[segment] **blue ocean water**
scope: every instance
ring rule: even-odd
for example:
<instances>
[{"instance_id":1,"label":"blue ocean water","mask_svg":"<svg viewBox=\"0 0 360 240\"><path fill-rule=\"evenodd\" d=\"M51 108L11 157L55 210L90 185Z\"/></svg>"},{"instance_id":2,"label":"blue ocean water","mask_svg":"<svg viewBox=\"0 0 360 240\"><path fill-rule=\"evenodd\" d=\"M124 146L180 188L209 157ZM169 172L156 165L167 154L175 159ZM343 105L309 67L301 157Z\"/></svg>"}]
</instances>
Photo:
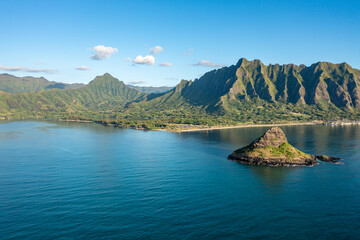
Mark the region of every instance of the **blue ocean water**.
<instances>
[{"instance_id":1,"label":"blue ocean water","mask_svg":"<svg viewBox=\"0 0 360 240\"><path fill-rule=\"evenodd\" d=\"M94 124L36 121L0 122L0 239L270 239L360 239L360 126L302 126L282 127L290 143L305 152L313 154L326 154L343 158L344 165L321 163L314 167L259 167L243 165L227 160L227 156L235 149L247 145L269 128L249 128L180 133L112 128Z\"/></svg>"}]
</instances>

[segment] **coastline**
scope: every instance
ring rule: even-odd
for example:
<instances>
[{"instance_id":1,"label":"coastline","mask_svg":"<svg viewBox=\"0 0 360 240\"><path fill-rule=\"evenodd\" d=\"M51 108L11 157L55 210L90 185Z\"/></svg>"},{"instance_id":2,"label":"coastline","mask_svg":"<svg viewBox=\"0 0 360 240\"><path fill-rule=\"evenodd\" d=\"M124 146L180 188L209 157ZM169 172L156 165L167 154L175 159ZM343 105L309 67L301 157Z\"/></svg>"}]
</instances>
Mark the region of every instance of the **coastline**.
<instances>
[{"instance_id":1,"label":"coastline","mask_svg":"<svg viewBox=\"0 0 360 240\"><path fill-rule=\"evenodd\" d=\"M229 126L216 126L208 128L197 128L185 129L174 131L171 132L175 132L179 133L183 132L187 132L206 131L218 130L227 129L242 128L261 127L265 127L284 126L289 126L308 125L320 125L324 123L322 122L304 122L302 123L289 123L269 124L248 124Z\"/></svg>"},{"instance_id":2,"label":"coastline","mask_svg":"<svg viewBox=\"0 0 360 240\"><path fill-rule=\"evenodd\" d=\"M84 120L80 120L66 119L67 120L63 119L57 119L58 121L67 122L72 122L87 123L94 123L94 121Z\"/></svg>"},{"instance_id":3,"label":"coastline","mask_svg":"<svg viewBox=\"0 0 360 240\"><path fill-rule=\"evenodd\" d=\"M339 126L360 125L360 121L356 121L352 122L343 121L325 122L320 120L308 122L298 122L278 123L264 124L266 123L260 124L243 124L223 126L219 125L210 127L206 127L205 125L201 126L180 124L170 124L165 128L156 128L150 129L138 127L132 127L124 125L119 125L115 123L109 123L101 121L89 120L65 119L31 119L34 120L43 120L47 121L49 120L53 120L61 122L66 122L89 123L94 123L109 127L124 128L147 131L164 131L177 133L188 132L207 131L228 129L243 128L267 127L284 126L289 126L312 125L318 125ZM0 120L0 122L18 121L20 120ZM24 120L32 120L30 119L21 119Z\"/></svg>"},{"instance_id":4,"label":"coastline","mask_svg":"<svg viewBox=\"0 0 360 240\"><path fill-rule=\"evenodd\" d=\"M290 123L258 124L244 124L225 126L202 127L195 126L193 127L187 127L179 130L179 129L175 130L170 128L163 128L151 129L137 128L122 126L115 124L109 124L100 122L85 120L75 120L59 119L59 121L66 122L90 123L94 123L101 124L105 126L114 127L120 127L138 130L159 131L163 131L179 133L184 132L206 131L218 130L227 129L241 128L260 127L286 126L308 125L320 125L324 123L322 121L306 122ZM172 125L173 126L176 124Z\"/></svg>"}]
</instances>

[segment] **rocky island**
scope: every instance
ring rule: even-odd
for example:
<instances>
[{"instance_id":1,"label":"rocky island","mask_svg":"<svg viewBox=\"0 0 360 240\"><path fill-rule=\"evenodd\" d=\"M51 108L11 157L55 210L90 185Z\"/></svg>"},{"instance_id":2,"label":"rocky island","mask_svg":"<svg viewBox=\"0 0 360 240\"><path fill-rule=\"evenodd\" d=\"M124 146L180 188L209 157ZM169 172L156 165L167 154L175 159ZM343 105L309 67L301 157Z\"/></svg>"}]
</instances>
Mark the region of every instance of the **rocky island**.
<instances>
[{"instance_id":1,"label":"rocky island","mask_svg":"<svg viewBox=\"0 0 360 240\"><path fill-rule=\"evenodd\" d=\"M285 135L283 131L278 127L273 127L266 132L260 137L249 145L245 147L238 149L228 156L228 159L242 163L253 165L283 166L312 166L317 164L317 160L320 160L335 163L339 163L340 158L331 157L323 155L318 156L307 154L295 148L289 144Z\"/></svg>"}]
</instances>

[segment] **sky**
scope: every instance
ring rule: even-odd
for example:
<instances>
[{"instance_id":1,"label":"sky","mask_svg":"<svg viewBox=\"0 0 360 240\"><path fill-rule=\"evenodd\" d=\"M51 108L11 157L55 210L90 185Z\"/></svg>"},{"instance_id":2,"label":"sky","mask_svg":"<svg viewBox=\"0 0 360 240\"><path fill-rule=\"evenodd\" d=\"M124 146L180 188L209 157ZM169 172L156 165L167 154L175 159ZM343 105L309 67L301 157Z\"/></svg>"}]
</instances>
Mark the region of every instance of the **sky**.
<instances>
[{"instance_id":1,"label":"sky","mask_svg":"<svg viewBox=\"0 0 360 240\"><path fill-rule=\"evenodd\" d=\"M237 63L240 58L259 59L266 64L286 64L290 63L310 65L319 61L326 61L335 63L348 62L352 67L360 69L360 1L295 1L289 0L277 1L205 0L138 1L82 0L40 1L0 0L0 73L7 73L17 76L43 76L49 80L68 83L78 82L87 83L97 76L107 72L125 83L143 86L175 86L181 79L192 80L198 78L208 71Z\"/></svg>"}]
</instances>

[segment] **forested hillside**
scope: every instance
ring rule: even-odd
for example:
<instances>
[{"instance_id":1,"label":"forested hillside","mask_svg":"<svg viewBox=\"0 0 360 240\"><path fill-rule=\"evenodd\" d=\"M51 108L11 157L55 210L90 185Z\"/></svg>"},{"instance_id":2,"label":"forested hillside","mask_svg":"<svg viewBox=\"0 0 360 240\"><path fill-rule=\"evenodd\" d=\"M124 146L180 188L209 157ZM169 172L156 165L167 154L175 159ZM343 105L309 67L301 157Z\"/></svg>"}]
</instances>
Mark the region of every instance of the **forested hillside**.
<instances>
[{"instance_id":1,"label":"forested hillside","mask_svg":"<svg viewBox=\"0 0 360 240\"><path fill-rule=\"evenodd\" d=\"M26 93L43 90L56 89L76 89L85 86L85 84L76 83L72 84L61 83L57 82L50 81L42 77L38 78L27 76L29 77L18 77L8 74L0 74L0 91L11 93Z\"/></svg>"},{"instance_id":2,"label":"forested hillside","mask_svg":"<svg viewBox=\"0 0 360 240\"><path fill-rule=\"evenodd\" d=\"M341 119L358 120L360 115L360 71L345 63L335 64L324 62L315 63L310 66L289 64L283 65L265 65L259 60L248 61L242 57L237 64L208 72L200 78L193 81L182 80L176 87L165 92L146 94L126 85L109 74L97 77L86 86L78 89L64 90L55 89L51 90L41 90L37 92L12 94L0 92L0 118L5 119L56 118L84 119L117 123L122 125L143 126L151 128L173 124L196 124L207 125L249 123L266 123L321 120L327 121Z\"/></svg>"}]
</instances>

